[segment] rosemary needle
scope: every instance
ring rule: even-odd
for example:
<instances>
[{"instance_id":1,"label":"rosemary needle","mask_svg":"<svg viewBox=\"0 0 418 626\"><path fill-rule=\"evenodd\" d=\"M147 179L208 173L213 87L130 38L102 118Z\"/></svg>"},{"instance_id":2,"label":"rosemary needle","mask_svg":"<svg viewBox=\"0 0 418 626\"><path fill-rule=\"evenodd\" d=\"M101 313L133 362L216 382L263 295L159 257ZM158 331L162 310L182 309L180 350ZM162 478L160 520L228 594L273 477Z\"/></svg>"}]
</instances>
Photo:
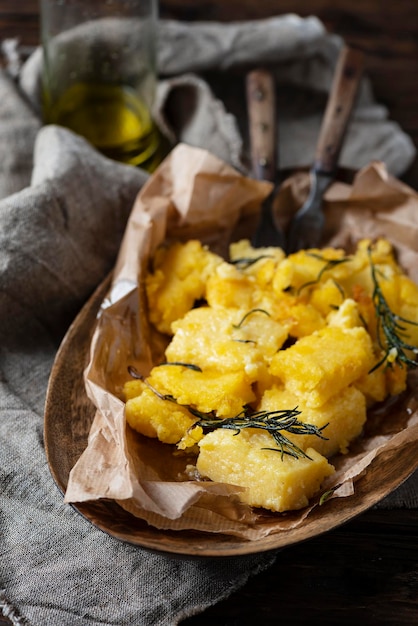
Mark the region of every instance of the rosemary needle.
<instances>
[{"instance_id":1,"label":"rosemary needle","mask_svg":"<svg viewBox=\"0 0 418 626\"><path fill-rule=\"evenodd\" d=\"M202 372L202 371L201 367L197 365L192 363L182 362L177 362L172 361L174 362L164 362L159 364L158 367L167 366L177 366L182 367L195 371Z\"/></svg>"},{"instance_id":2,"label":"rosemary needle","mask_svg":"<svg viewBox=\"0 0 418 626\"><path fill-rule=\"evenodd\" d=\"M232 260L230 262L231 265L235 265L239 269L243 270L251 266L260 260L267 258L273 258L273 256L269 254L264 254L254 257L243 257Z\"/></svg>"},{"instance_id":3,"label":"rosemary needle","mask_svg":"<svg viewBox=\"0 0 418 626\"><path fill-rule=\"evenodd\" d=\"M264 309L259 308L256 308L252 309L246 313L238 324L232 324L233 328L237 329L241 328L244 323L248 318L250 316L253 314L258 313L262 313L270 317L270 313Z\"/></svg>"}]
</instances>

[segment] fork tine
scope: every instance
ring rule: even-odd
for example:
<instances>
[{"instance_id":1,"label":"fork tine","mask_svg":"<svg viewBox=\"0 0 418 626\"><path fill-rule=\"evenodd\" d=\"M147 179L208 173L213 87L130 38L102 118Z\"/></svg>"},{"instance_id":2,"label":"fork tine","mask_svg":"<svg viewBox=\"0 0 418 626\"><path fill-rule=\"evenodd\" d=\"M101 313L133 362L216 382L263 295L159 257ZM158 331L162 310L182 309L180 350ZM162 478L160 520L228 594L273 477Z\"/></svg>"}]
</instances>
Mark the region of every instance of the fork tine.
<instances>
[{"instance_id":1,"label":"fork tine","mask_svg":"<svg viewBox=\"0 0 418 626\"><path fill-rule=\"evenodd\" d=\"M333 177L318 176L315 171L311 171L311 188L307 200L294 217L291 223L287 238L286 252L291 253L303 249L318 247L320 243L325 221L324 215L322 209L323 196L326 190L332 181Z\"/></svg>"}]
</instances>

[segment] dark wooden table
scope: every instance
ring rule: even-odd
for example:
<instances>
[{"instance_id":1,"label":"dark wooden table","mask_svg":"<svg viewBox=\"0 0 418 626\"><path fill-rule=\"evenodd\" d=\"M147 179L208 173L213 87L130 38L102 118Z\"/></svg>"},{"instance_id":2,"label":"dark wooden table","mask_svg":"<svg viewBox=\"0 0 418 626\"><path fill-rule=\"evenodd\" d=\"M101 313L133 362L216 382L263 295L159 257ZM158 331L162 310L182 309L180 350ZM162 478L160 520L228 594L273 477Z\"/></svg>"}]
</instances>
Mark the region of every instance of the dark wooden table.
<instances>
[{"instance_id":1,"label":"dark wooden table","mask_svg":"<svg viewBox=\"0 0 418 626\"><path fill-rule=\"evenodd\" d=\"M183 626L250 626L255 624L287 626L306 623L347 626L357 622L360 626L377 625L418 625L418 510L372 510L339 528L315 539L286 549L278 553L276 563L264 573L250 579L246 585L227 599L199 615L184 621ZM350 43L360 45L367 53L367 69L378 101L387 106L392 119L397 121L418 146L418 0L398 0L394 4L383 0L277 0L161 0L161 16L186 20L235 20L259 18L292 11L301 15L317 15L330 30L341 35ZM0 40L9 37L18 37L24 46L38 45L38 0L0 0ZM408 183L418 190L418 158L403 178ZM0 618L0 626L11 623Z\"/></svg>"}]
</instances>

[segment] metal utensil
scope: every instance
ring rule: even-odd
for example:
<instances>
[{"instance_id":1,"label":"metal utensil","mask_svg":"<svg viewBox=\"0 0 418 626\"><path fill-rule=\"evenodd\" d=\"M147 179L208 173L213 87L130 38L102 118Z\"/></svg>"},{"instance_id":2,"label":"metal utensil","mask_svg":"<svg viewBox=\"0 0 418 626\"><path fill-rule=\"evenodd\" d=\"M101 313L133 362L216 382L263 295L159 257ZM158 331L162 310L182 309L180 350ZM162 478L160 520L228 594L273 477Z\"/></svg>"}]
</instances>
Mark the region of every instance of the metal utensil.
<instances>
[{"instance_id":1,"label":"metal utensil","mask_svg":"<svg viewBox=\"0 0 418 626\"><path fill-rule=\"evenodd\" d=\"M273 190L263 203L261 208L259 224L252 240L253 247L270 246L284 246L284 236L274 217L273 206L273 201L277 192L278 183L277 178L277 131L275 93L275 84L273 74L266 69L259 68L248 73L246 79L247 103L249 126L251 159L253 175L259 180L266 180L275 183Z\"/></svg>"},{"instance_id":2,"label":"metal utensil","mask_svg":"<svg viewBox=\"0 0 418 626\"><path fill-rule=\"evenodd\" d=\"M318 141L313 165L310 171L311 185L309 195L305 203L298 211L291 222L288 234L287 253L302 249L316 247L320 245L325 220L322 208L324 194L335 178L340 153L350 118L356 99L364 64L364 55L360 50L345 46L341 52L336 67L331 90L321 128Z\"/></svg>"}]
</instances>

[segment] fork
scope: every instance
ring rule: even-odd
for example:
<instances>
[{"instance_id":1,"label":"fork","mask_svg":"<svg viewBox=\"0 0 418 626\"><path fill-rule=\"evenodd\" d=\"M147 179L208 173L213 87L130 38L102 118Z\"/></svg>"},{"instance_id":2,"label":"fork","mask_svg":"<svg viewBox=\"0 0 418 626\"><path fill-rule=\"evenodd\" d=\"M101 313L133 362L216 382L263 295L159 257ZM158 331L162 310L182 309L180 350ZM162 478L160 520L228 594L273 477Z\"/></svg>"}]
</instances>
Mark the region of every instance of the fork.
<instances>
[{"instance_id":1,"label":"fork","mask_svg":"<svg viewBox=\"0 0 418 626\"><path fill-rule=\"evenodd\" d=\"M278 247L284 247L284 235L275 218L273 207L273 202L278 190L277 163L277 131L275 93L275 83L273 75L270 71L264 68L258 68L248 73L246 79L247 102L250 142L250 149L252 170L254 177L260 180L266 180L274 183L272 191L262 204L258 226L252 238L253 247L273 246Z\"/></svg>"},{"instance_id":2,"label":"fork","mask_svg":"<svg viewBox=\"0 0 418 626\"><path fill-rule=\"evenodd\" d=\"M360 50L346 46L341 51L337 62L330 94L320 131L313 164L310 171L311 185L307 200L294 216L291 222L287 237L286 253L291 253L299 249L314 248L320 246L325 220L323 210L323 197L336 175L339 157L357 95L364 64L364 55Z\"/></svg>"}]
</instances>

